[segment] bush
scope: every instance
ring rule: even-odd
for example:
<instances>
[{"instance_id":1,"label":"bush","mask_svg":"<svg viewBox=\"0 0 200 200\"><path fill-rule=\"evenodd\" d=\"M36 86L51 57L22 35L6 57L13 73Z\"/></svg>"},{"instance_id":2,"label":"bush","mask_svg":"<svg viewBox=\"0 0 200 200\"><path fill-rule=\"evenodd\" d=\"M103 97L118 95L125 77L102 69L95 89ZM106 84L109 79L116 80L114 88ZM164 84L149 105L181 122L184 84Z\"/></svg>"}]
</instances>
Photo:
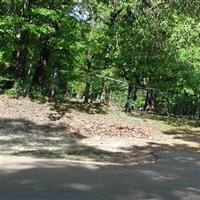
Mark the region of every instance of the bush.
<instances>
[{"instance_id":1,"label":"bush","mask_svg":"<svg viewBox=\"0 0 200 200\"><path fill-rule=\"evenodd\" d=\"M4 94L5 94L12 97L18 97L19 96L19 92L15 89L17 88L10 88L12 89L5 90Z\"/></svg>"}]
</instances>

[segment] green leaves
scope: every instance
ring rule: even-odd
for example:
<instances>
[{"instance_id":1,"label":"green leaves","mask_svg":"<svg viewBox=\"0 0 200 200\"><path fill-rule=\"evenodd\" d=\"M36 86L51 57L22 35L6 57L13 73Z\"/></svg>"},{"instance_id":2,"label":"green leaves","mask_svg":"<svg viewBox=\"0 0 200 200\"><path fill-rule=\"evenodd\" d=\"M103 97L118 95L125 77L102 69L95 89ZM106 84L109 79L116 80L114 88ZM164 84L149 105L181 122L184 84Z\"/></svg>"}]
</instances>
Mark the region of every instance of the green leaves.
<instances>
[{"instance_id":1,"label":"green leaves","mask_svg":"<svg viewBox=\"0 0 200 200\"><path fill-rule=\"evenodd\" d=\"M0 64L2 64L3 60L3 53L5 52L1 51L0 52Z\"/></svg>"},{"instance_id":2,"label":"green leaves","mask_svg":"<svg viewBox=\"0 0 200 200\"><path fill-rule=\"evenodd\" d=\"M15 36L15 35L18 31L18 29L17 28L22 25L23 21L23 18L13 15L11 16L0 16L0 34L2 34L7 37L10 36Z\"/></svg>"},{"instance_id":3,"label":"green leaves","mask_svg":"<svg viewBox=\"0 0 200 200\"><path fill-rule=\"evenodd\" d=\"M13 77L18 82L23 83L26 87L26 92L33 86L38 88L38 82L42 83L39 85L46 95L54 84L54 78L55 68L58 68L58 80L56 83L62 93L66 92L68 86L74 89L83 91L88 80L93 80L92 86L97 93L101 85L95 82L95 74L101 74L108 75L140 85L145 85L163 89L171 88L182 93L194 94L198 89L200 82L200 27L198 9L194 0L189 4L189 0L166 1L162 0L148 1L145 5L145 1L134 0L120 1L115 2L94 0L82 1L49 0L27 1L14 0L14 1L5 0L0 2L0 64L2 71L2 77ZM40 74L42 74L39 82L35 81ZM115 88L115 84L111 84L110 88ZM174 98L172 103L176 105ZM81 15L84 20L79 19Z\"/></svg>"},{"instance_id":4,"label":"green leaves","mask_svg":"<svg viewBox=\"0 0 200 200\"><path fill-rule=\"evenodd\" d=\"M39 16L44 18L49 19L53 21L59 20L60 18L60 17L59 13L62 13L60 12L59 11L45 8L39 8L35 7L37 8L32 8L32 12L33 16Z\"/></svg>"},{"instance_id":5,"label":"green leaves","mask_svg":"<svg viewBox=\"0 0 200 200\"><path fill-rule=\"evenodd\" d=\"M30 33L37 36L38 37L40 37L42 35L49 35L55 33L56 29L55 31L55 28L52 27L47 24L39 25L32 24L28 23L26 23L24 27L25 29L30 31Z\"/></svg>"}]
</instances>

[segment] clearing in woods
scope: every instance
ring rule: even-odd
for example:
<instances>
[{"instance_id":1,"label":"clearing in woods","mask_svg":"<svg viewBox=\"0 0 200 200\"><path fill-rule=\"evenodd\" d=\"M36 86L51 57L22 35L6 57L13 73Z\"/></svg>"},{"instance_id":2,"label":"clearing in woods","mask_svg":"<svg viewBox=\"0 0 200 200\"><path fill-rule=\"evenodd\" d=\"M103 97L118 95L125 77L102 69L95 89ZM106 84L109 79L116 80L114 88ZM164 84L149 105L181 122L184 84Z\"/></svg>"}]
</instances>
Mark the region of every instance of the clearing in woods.
<instances>
[{"instance_id":1,"label":"clearing in woods","mask_svg":"<svg viewBox=\"0 0 200 200\"><path fill-rule=\"evenodd\" d=\"M117 110L107 109L105 113L99 114L91 114L75 109L68 109L68 105L63 104L55 109L55 106L33 102L26 98L14 99L1 94L0 99L0 135L1 153L5 155L33 156L34 157L73 160L93 161L115 163L144 163L153 162L158 159L156 155L157 151L167 151L174 150L179 151L188 149L198 151L200 150L200 128L192 121L185 121L181 119L159 117L154 115L143 115L135 113L128 115ZM63 111L62 114L58 111Z\"/></svg>"}]
</instances>

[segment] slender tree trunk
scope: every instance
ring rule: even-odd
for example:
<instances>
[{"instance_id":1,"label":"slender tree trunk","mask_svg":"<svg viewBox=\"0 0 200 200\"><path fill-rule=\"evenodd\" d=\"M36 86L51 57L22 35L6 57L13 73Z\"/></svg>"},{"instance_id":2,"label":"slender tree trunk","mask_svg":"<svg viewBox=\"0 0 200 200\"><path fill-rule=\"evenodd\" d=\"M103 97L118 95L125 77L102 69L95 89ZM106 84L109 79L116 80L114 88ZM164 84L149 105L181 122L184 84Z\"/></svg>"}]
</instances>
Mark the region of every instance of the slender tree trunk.
<instances>
[{"instance_id":1,"label":"slender tree trunk","mask_svg":"<svg viewBox=\"0 0 200 200\"><path fill-rule=\"evenodd\" d=\"M129 84L128 87L128 91L127 98L125 106L125 112L131 112L131 111L133 108L132 101L135 101L137 98L137 94L138 88L137 88L131 84Z\"/></svg>"},{"instance_id":2,"label":"slender tree trunk","mask_svg":"<svg viewBox=\"0 0 200 200\"><path fill-rule=\"evenodd\" d=\"M199 119L200 119L200 91L197 95L196 108L196 118Z\"/></svg>"},{"instance_id":3,"label":"slender tree trunk","mask_svg":"<svg viewBox=\"0 0 200 200\"><path fill-rule=\"evenodd\" d=\"M29 39L29 35L28 31L22 31L20 34L20 39L19 43L21 47L22 46L19 50L14 51L13 55L14 69L16 77L20 79L24 79L26 77L27 67L27 57L28 51L27 46Z\"/></svg>"},{"instance_id":4,"label":"slender tree trunk","mask_svg":"<svg viewBox=\"0 0 200 200\"><path fill-rule=\"evenodd\" d=\"M88 103L88 102L90 98L90 90L91 86L90 75L90 71L92 67L91 64L91 57L90 52L87 52L86 55L87 59L86 57L86 67L85 74L86 72L85 76L87 77L86 82L85 91L84 89L84 94L85 100L84 98L84 103Z\"/></svg>"},{"instance_id":5,"label":"slender tree trunk","mask_svg":"<svg viewBox=\"0 0 200 200\"><path fill-rule=\"evenodd\" d=\"M16 49L13 53L13 60L14 66L13 64L15 74L17 79L23 80L26 78L27 70L27 60L28 50L27 46L29 42L29 34L28 30L21 30L18 36L19 49ZM31 17L27 16L27 12L30 10L31 6L31 0L24 0L23 3L21 10L21 16L27 19L27 20L31 20L29 18Z\"/></svg>"},{"instance_id":6,"label":"slender tree trunk","mask_svg":"<svg viewBox=\"0 0 200 200\"><path fill-rule=\"evenodd\" d=\"M145 103L144 107L144 111L153 112L157 111L156 110L156 94L155 90L147 90L146 100Z\"/></svg>"},{"instance_id":7,"label":"slender tree trunk","mask_svg":"<svg viewBox=\"0 0 200 200\"><path fill-rule=\"evenodd\" d=\"M101 90L98 96L98 97L100 101L100 103L105 103L106 93L106 80L105 77L102 81L101 88Z\"/></svg>"},{"instance_id":8,"label":"slender tree trunk","mask_svg":"<svg viewBox=\"0 0 200 200\"><path fill-rule=\"evenodd\" d=\"M105 88L105 104L108 106L110 106L111 95L111 91Z\"/></svg>"},{"instance_id":9,"label":"slender tree trunk","mask_svg":"<svg viewBox=\"0 0 200 200\"><path fill-rule=\"evenodd\" d=\"M33 80L36 84L37 85L41 87L44 87L45 83L45 74L48 63L49 60L52 53L52 49L49 43L49 38L47 38L41 42L42 48L38 62L36 68ZM60 27L59 26L59 22L54 20L53 25L56 31L56 33L58 32ZM49 93L49 91L47 91L45 92Z\"/></svg>"},{"instance_id":10,"label":"slender tree trunk","mask_svg":"<svg viewBox=\"0 0 200 200\"><path fill-rule=\"evenodd\" d=\"M85 88L84 95L85 99L84 97L84 103L88 103L90 96L90 89L91 85L89 81L90 80L87 80Z\"/></svg>"},{"instance_id":11,"label":"slender tree trunk","mask_svg":"<svg viewBox=\"0 0 200 200\"><path fill-rule=\"evenodd\" d=\"M43 47L41 51L39 61L38 59L38 64L37 64L34 76L34 79L33 79L36 84L37 85L41 87L44 86L45 76L45 69L47 66L51 53L51 49L49 45L49 41L47 40L43 43Z\"/></svg>"}]
</instances>

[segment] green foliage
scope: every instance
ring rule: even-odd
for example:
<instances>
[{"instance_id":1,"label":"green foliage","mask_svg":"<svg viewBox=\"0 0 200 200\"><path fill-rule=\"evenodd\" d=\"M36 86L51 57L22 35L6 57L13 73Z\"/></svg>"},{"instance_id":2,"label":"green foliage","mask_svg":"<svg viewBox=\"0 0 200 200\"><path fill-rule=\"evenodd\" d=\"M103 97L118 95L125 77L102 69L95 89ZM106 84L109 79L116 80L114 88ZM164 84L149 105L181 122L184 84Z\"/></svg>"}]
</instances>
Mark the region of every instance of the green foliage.
<instances>
[{"instance_id":1,"label":"green foliage","mask_svg":"<svg viewBox=\"0 0 200 200\"><path fill-rule=\"evenodd\" d=\"M33 88L32 89L29 94L29 97L42 103L43 102L45 102L45 98L41 90L40 89L40 88L35 87Z\"/></svg>"},{"instance_id":2,"label":"green foliage","mask_svg":"<svg viewBox=\"0 0 200 200\"><path fill-rule=\"evenodd\" d=\"M125 1L107 1L91 0L79 2L73 1L58 0L32 1L13 1L5 0L0 2L0 83L1 87L7 80L14 80L15 89L7 91L11 94L18 93L25 95L29 95L33 98L42 99L45 95L50 96L55 90L55 97L71 93L88 94L91 98L106 93L107 99L113 92L113 98L120 104L124 104L127 94L127 87L120 86L113 82L105 85L103 79L98 79L95 74L100 74L127 81L127 83L147 87L153 87L161 91L172 90L180 95L180 97L171 96L166 98L167 93L160 92L157 98L158 106L161 110L165 98L174 110L181 110L184 106L183 100L187 94L193 111L194 103L193 96L198 95L200 82L200 39L199 7L196 0L178 0L166 1L162 0L148 1L131 0ZM144 93L132 104L139 108L145 101L146 97Z\"/></svg>"}]
</instances>

